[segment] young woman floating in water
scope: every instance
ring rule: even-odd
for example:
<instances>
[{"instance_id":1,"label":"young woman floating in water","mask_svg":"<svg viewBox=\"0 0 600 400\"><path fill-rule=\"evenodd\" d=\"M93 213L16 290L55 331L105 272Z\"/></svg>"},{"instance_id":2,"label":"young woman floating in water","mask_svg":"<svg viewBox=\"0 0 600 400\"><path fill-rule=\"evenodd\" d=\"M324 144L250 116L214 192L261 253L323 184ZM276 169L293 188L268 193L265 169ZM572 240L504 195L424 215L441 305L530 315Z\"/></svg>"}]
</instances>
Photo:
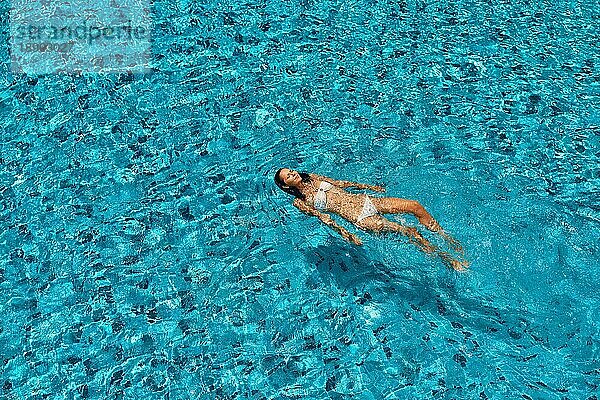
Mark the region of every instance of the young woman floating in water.
<instances>
[{"instance_id":1,"label":"young woman floating in water","mask_svg":"<svg viewBox=\"0 0 600 400\"><path fill-rule=\"evenodd\" d=\"M344 188L353 187L381 192L386 191L383 187L345 181L337 180L315 174L303 173L281 167L274 176L276 185L287 193L296 196L292 204L302 212L316 217L335 230L345 239L357 245L362 245L361 240L355 235L339 225L326 212L332 212L355 224L360 229L377 233L390 232L401 233L405 235L422 250L429 254L436 253L446 265L457 270L463 270L468 267L468 262L455 260L450 254L440 251L419 233L416 228L405 226L387 219L381 214L411 213L428 229L441 235L457 252L464 254L462 247L458 242L445 232L434 218L417 201L391 197L370 197L365 194L356 194L345 191Z\"/></svg>"}]
</instances>

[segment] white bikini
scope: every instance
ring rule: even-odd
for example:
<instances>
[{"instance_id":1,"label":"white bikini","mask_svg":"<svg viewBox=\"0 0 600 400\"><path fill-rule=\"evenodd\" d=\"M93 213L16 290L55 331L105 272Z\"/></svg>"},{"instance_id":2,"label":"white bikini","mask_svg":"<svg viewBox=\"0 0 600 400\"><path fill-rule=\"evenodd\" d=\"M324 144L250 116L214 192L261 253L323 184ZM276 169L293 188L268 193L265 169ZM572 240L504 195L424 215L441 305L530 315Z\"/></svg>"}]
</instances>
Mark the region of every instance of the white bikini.
<instances>
[{"instance_id":1,"label":"white bikini","mask_svg":"<svg viewBox=\"0 0 600 400\"><path fill-rule=\"evenodd\" d=\"M330 190L333 185L330 182L322 181L316 194L314 198L314 204L315 208L321 211L325 211L327 207L327 199L326 192Z\"/></svg>"},{"instance_id":2,"label":"white bikini","mask_svg":"<svg viewBox=\"0 0 600 400\"><path fill-rule=\"evenodd\" d=\"M362 219L378 214L378 212L376 208L372 202L367 194L365 192L365 201L362 209L360 214L357 219L357 223L361 221Z\"/></svg>"},{"instance_id":3,"label":"white bikini","mask_svg":"<svg viewBox=\"0 0 600 400\"><path fill-rule=\"evenodd\" d=\"M327 208L327 196L326 192L330 190L333 186L330 182L322 181L314 198L314 204L315 208L321 211L325 211ZM376 208L367 194L365 192L365 201L362 209L360 214L357 219L357 223L366 218L375 215L379 213Z\"/></svg>"}]
</instances>

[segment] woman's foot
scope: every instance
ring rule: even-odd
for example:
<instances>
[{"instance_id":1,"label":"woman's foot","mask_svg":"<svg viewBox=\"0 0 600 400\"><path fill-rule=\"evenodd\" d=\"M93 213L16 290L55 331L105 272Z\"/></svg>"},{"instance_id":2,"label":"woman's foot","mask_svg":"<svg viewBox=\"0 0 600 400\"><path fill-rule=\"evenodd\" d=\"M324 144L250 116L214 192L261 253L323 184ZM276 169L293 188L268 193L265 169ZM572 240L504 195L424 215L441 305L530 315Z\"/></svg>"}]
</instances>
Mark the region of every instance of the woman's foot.
<instances>
[{"instance_id":1,"label":"woman's foot","mask_svg":"<svg viewBox=\"0 0 600 400\"><path fill-rule=\"evenodd\" d=\"M457 271L464 272L469 267L469 263L465 260L461 261L458 260L453 258L450 254L444 252L440 252L439 255L446 266L451 268Z\"/></svg>"},{"instance_id":2,"label":"woman's foot","mask_svg":"<svg viewBox=\"0 0 600 400\"><path fill-rule=\"evenodd\" d=\"M468 261L464 260L465 261L452 260L451 267L455 270L461 272L462 272L466 271L469 266L469 265Z\"/></svg>"}]
</instances>

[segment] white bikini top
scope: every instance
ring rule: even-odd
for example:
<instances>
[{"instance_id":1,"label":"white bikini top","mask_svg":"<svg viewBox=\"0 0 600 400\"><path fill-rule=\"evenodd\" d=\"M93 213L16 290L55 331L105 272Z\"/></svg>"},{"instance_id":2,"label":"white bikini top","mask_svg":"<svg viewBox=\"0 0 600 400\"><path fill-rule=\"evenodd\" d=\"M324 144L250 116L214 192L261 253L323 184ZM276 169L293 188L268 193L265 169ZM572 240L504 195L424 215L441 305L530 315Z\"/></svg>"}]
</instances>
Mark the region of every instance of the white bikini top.
<instances>
[{"instance_id":1,"label":"white bikini top","mask_svg":"<svg viewBox=\"0 0 600 400\"><path fill-rule=\"evenodd\" d=\"M322 181L316 194L314 198L314 204L315 208L322 211L326 209L327 205L327 199L326 192L330 190L333 186L330 182Z\"/></svg>"}]
</instances>

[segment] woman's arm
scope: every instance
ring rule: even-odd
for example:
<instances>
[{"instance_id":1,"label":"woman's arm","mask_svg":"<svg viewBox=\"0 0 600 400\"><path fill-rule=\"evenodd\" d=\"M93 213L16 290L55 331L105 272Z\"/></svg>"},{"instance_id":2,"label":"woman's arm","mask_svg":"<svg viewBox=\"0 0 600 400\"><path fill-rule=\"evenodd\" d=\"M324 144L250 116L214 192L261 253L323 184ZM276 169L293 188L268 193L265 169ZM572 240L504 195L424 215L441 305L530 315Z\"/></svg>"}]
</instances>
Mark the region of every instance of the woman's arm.
<instances>
[{"instance_id":1,"label":"woman's arm","mask_svg":"<svg viewBox=\"0 0 600 400\"><path fill-rule=\"evenodd\" d=\"M294 206L304 213L318 218L324 223L339 233L342 237L348 241L357 245L362 245L362 242L359 237L346 230L346 229L339 225L332 219L330 215L320 212L304 202L300 199L296 198L293 203Z\"/></svg>"},{"instance_id":2,"label":"woman's arm","mask_svg":"<svg viewBox=\"0 0 600 400\"><path fill-rule=\"evenodd\" d=\"M371 185L341 180L335 180L328 177L323 176L316 174L311 173L310 175L316 179L329 182L337 186L342 188L355 187L359 189L367 189L380 192L384 192L386 188L380 187L382 186Z\"/></svg>"}]
</instances>

